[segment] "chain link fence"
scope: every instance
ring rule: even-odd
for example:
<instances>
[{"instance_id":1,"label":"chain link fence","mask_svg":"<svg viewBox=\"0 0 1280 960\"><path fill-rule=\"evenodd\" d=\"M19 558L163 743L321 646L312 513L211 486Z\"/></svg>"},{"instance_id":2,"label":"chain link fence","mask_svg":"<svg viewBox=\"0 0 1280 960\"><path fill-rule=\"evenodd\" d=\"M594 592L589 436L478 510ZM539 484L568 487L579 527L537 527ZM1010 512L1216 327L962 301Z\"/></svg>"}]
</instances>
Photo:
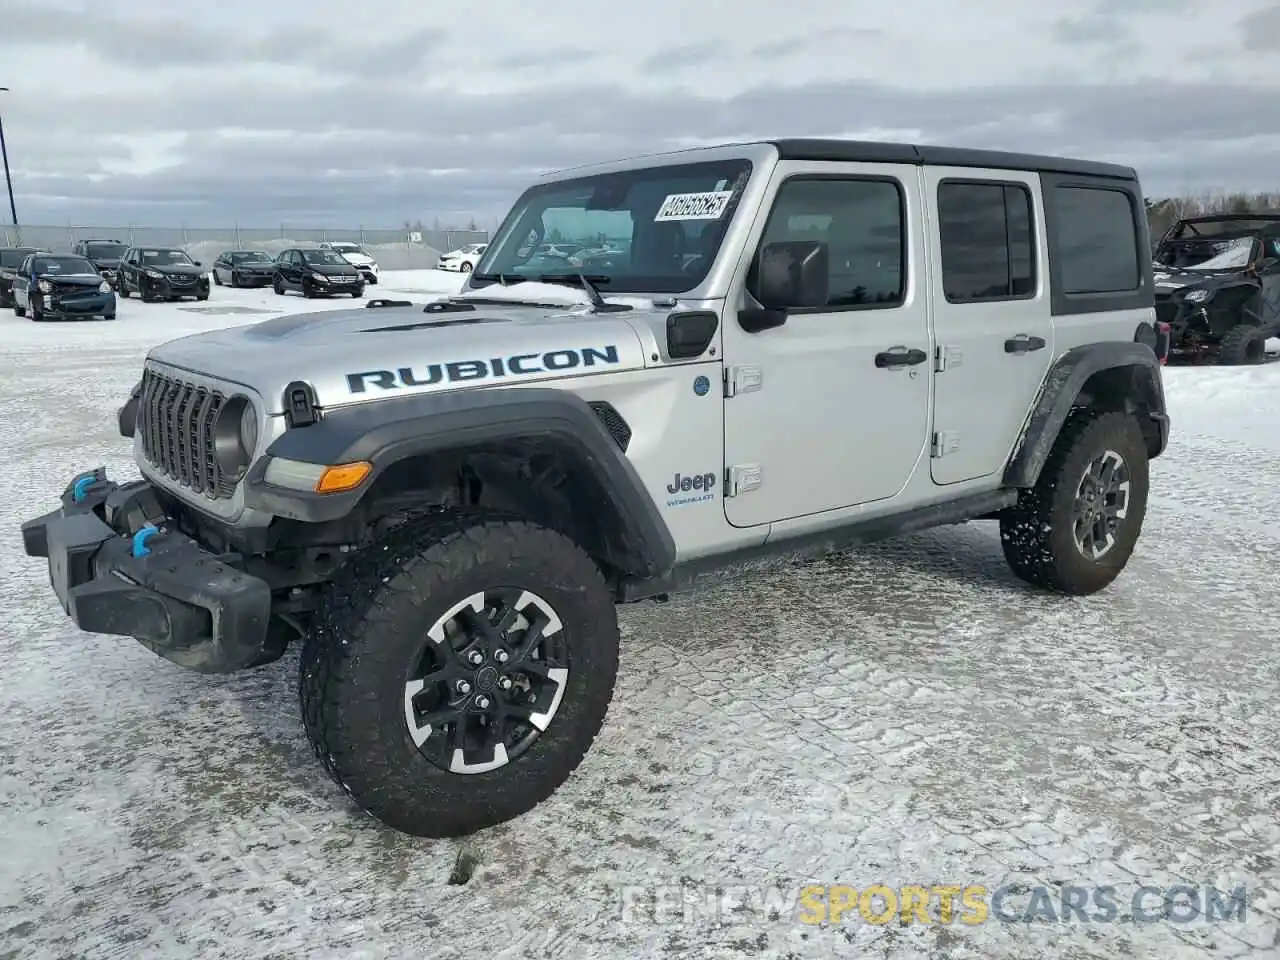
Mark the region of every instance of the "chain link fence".
<instances>
[{"instance_id":1,"label":"chain link fence","mask_svg":"<svg viewBox=\"0 0 1280 960\"><path fill-rule=\"evenodd\" d=\"M292 246L334 241L357 242L385 269L429 269L435 266L442 254L468 244L486 242L489 232L480 230L422 230L299 228L282 225L277 229L251 228L170 228L143 226L77 226L23 225L18 227L0 225L0 246L30 246L56 253L70 252L76 243L83 240L113 240L131 245L181 247L194 258L209 263L226 249L260 249L275 254Z\"/></svg>"}]
</instances>

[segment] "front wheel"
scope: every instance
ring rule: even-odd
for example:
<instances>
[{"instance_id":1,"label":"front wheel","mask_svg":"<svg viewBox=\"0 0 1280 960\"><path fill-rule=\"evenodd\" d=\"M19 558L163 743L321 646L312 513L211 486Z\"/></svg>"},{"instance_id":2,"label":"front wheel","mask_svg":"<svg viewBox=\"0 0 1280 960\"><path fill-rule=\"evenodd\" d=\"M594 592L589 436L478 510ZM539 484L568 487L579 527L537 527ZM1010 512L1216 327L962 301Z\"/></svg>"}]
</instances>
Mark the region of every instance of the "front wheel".
<instances>
[{"instance_id":1,"label":"front wheel","mask_svg":"<svg viewBox=\"0 0 1280 960\"><path fill-rule=\"evenodd\" d=\"M576 769L604 722L616 678L619 640L613 597L593 560L566 536L519 519L486 511L445 511L404 523L352 562L329 588L301 653L299 691L306 731L322 764L359 806L395 830L435 838L462 836L518 817L551 795Z\"/></svg>"},{"instance_id":2,"label":"front wheel","mask_svg":"<svg viewBox=\"0 0 1280 960\"><path fill-rule=\"evenodd\" d=\"M222 286L223 282L217 269L212 271L212 278L215 285ZM236 284L236 275L233 271L231 275L231 282L234 287Z\"/></svg>"},{"instance_id":3,"label":"front wheel","mask_svg":"<svg viewBox=\"0 0 1280 960\"><path fill-rule=\"evenodd\" d=\"M1219 346L1218 357L1220 364L1233 365L1250 365L1262 363L1265 359L1266 336L1259 327L1248 325L1239 325L1232 328L1222 337Z\"/></svg>"},{"instance_id":4,"label":"front wheel","mask_svg":"<svg viewBox=\"0 0 1280 960\"><path fill-rule=\"evenodd\" d=\"M357 299L364 296L365 292L364 286L360 285L350 293L353 299Z\"/></svg>"},{"instance_id":5,"label":"front wheel","mask_svg":"<svg viewBox=\"0 0 1280 960\"><path fill-rule=\"evenodd\" d=\"M277 276L273 280L273 289L275 294L283 296L286 292L281 278Z\"/></svg>"},{"instance_id":6,"label":"front wheel","mask_svg":"<svg viewBox=\"0 0 1280 960\"><path fill-rule=\"evenodd\" d=\"M471 264L467 262L462 262L459 267L460 272L467 273L471 272L472 268Z\"/></svg>"},{"instance_id":7,"label":"front wheel","mask_svg":"<svg viewBox=\"0 0 1280 960\"><path fill-rule=\"evenodd\" d=\"M1000 520L1001 543L1006 560L1018 578L1041 588L1072 595L1092 594L1108 586L1125 567L1140 534L1148 498L1149 465L1145 439L1135 419L1129 414L1082 409L1068 418L1034 488L1021 491L1018 503L1005 511Z\"/></svg>"}]
</instances>

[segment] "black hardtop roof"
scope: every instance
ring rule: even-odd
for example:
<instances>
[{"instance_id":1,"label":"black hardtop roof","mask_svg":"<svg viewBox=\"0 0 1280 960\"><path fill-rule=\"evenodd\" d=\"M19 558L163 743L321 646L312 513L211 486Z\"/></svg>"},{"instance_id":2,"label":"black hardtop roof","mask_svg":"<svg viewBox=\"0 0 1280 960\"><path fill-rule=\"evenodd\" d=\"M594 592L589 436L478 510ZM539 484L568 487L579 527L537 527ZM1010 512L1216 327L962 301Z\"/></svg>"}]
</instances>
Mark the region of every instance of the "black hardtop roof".
<instances>
[{"instance_id":1,"label":"black hardtop roof","mask_svg":"<svg viewBox=\"0 0 1280 960\"><path fill-rule=\"evenodd\" d=\"M942 166L991 168L1137 180L1137 173L1133 168L1111 163L983 149L885 142L815 138L789 138L763 141L777 147L781 159L842 162L901 163Z\"/></svg>"}]
</instances>

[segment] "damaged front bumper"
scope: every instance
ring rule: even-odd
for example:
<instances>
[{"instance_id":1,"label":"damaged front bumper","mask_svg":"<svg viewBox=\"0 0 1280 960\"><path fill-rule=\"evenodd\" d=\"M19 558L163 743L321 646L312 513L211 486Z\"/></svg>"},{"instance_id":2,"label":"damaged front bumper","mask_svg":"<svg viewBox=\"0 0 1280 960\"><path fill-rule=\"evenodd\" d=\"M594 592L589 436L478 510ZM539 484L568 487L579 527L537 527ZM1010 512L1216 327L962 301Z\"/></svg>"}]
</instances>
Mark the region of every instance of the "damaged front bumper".
<instances>
[{"instance_id":1,"label":"damaged front bumper","mask_svg":"<svg viewBox=\"0 0 1280 960\"><path fill-rule=\"evenodd\" d=\"M155 488L144 479L121 485L107 479L103 467L76 476L64 491L60 508L21 524L26 555L47 558L50 584L62 607L79 629L89 632L133 637L163 658L201 673L226 673L277 660L282 652L270 631L272 594L268 583L235 567L236 555L216 555L177 530Z\"/></svg>"}]
</instances>

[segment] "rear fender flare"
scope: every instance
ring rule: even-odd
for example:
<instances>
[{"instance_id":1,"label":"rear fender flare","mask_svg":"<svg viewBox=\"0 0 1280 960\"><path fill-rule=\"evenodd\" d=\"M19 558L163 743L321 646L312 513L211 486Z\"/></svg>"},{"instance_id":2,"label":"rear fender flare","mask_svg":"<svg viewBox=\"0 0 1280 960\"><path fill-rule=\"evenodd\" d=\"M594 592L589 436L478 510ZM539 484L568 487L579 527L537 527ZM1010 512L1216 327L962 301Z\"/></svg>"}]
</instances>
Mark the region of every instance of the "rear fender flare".
<instances>
[{"instance_id":1,"label":"rear fender flare","mask_svg":"<svg viewBox=\"0 0 1280 960\"><path fill-rule=\"evenodd\" d=\"M1007 486L1026 488L1034 486L1073 408L1077 406L1091 378L1106 371L1115 371L1096 382L1106 389L1106 401L1115 409L1132 409L1151 420L1142 426L1148 441L1148 454L1153 459L1161 454L1167 445L1168 423L1161 368L1155 353L1146 343L1110 341L1075 348L1064 353L1051 369L1004 474L1003 482Z\"/></svg>"}]
</instances>

